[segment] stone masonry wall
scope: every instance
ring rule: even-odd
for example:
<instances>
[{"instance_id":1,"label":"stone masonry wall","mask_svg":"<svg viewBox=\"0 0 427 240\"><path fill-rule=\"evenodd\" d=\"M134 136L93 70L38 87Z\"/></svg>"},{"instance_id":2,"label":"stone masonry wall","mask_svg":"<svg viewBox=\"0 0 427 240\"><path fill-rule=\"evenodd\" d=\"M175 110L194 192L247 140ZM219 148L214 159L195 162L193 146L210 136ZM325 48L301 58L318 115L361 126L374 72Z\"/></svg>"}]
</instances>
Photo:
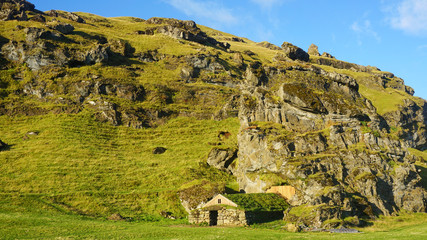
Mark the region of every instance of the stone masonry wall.
<instances>
[{"instance_id":1,"label":"stone masonry wall","mask_svg":"<svg viewBox=\"0 0 427 240\"><path fill-rule=\"evenodd\" d=\"M245 211L237 209L220 209L222 210L218 210L218 214L217 223L218 226L224 225L243 226L248 225L248 224ZM189 214L188 219L191 224L195 224L210 223L210 211L206 210L204 210L196 209Z\"/></svg>"},{"instance_id":2,"label":"stone masonry wall","mask_svg":"<svg viewBox=\"0 0 427 240\"><path fill-rule=\"evenodd\" d=\"M188 217L189 223L194 224L208 223L210 222L209 215L209 211L197 209L191 212Z\"/></svg>"},{"instance_id":3,"label":"stone masonry wall","mask_svg":"<svg viewBox=\"0 0 427 240\"><path fill-rule=\"evenodd\" d=\"M218 211L218 220L217 225L229 225L244 226L248 224L247 221L245 211L237 209L223 209Z\"/></svg>"}]
</instances>

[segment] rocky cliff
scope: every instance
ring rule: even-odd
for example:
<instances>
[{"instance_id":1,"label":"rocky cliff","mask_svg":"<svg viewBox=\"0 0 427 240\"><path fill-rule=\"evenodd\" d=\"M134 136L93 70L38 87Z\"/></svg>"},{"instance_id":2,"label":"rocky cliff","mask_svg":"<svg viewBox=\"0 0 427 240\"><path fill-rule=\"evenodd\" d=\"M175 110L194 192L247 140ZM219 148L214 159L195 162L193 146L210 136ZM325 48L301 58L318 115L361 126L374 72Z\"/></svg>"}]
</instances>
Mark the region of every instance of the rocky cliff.
<instances>
[{"instance_id":1,"label":"rocky cliff","mask_svg":"<svg viewBox=\"0 0 427 240\"><path fill-rule=\"evenodd\" d=\"M89 14L79 14L53 10L45 13L35 10L34 5L25 1L11 0L1 2L0 22L3 26L0 39L1 56L0 115L76 114L82 111L90 111L100 121L137 128L156 127L177 116L221 120L237 116L241 124L236 147L214 147L208 157L208 164L235 176L241 190L250 193L264 192L273 185L290 185L296 188L298 194L288 200L293 207L311 209L310 214L302 215L291 209L286 214L286 220L314 226L332 226L330 219L339 219L334 224L359 224L359 218L372 218L381 214L390 215L400 211L425 212L427 207L427 194L420 182L421 178L414 163L420 159L410 153L408 149L427 150L427 102L413 96L414 91L398 77L370 66L363 66L338 60L326 53L320 55L317 46L311 45L308 53L298 47L286 42L280 47L266 42L256 43L218 32L190 21L156 18L146 20L134 18L104 18ZM378 101L382 94L392 96L396 100L385 107ZM218 146L228 134L223 133L219 138ZM205 201L210 193L206 193L200 201Z\"/></svg>"}]
</instances>

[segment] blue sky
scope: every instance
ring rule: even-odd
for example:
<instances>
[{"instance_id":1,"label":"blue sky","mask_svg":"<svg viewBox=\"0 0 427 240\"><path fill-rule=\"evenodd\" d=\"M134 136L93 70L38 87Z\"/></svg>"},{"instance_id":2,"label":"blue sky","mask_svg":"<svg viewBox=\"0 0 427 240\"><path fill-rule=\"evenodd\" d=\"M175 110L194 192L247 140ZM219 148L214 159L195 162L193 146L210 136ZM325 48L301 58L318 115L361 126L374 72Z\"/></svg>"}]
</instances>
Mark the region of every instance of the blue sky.
<instances>
[{"instance_id":1,"label":"blue sky","mask_svg":"<svg viewBox=\"0 0 427 240\"><path fill-rule=\"evenodd\" d=\"M119 1L99 0L77 0L69 1L47 0L28 0L36 5L37 9L44 11L54 9L75 12L88 12L107 17L120 16L132 16L147 19L151 17L168 17L186 20L193 20L197 23L239 36L248 38L254 41L268 41L279 46L285 41L290 42L306 50L312 42L318 46L320 52L328 52L338 59L363 65L377 66L382 70L391 72L405 80L405 84L413 87L416 91L415 95L427 99L427 0L361 0L357 1L341 0L164 0L123 0Z\"/></svg>"}]
</instances>

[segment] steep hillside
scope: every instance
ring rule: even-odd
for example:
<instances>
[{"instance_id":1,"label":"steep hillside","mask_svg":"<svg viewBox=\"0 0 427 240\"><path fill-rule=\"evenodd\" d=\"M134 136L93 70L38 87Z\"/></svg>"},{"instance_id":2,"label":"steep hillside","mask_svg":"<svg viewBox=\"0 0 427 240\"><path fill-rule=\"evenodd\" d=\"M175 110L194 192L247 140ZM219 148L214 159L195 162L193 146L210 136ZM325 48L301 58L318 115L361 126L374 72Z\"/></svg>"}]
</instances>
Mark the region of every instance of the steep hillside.
<instances>
[{"instance_id":1,"label":"steep hillside","mask_svg":"<svg viewBox=\"0 0 427 240\"><path fill-rule=\"evenodd\" d=\"M106 18L91 14L57 11L39 12L29 2L18 0L8 0L1 3L0 22L1 67L0 72L0 158L2 203L10 204L9 198L19 199L15 204L26 207L36 201L43 206L64 212L92 216L107 217L114 213L141 219L147 216L184 217L187 211L220 192L263 192L273 185L292 185L298 192L289 202L293 206L286 214L287 220L313 226L333 227L342 224L360 225L359 218L373 218L379 215L390 215L402 210L425 213L427 194L423 186L426 167L423 157L427 148L427 105L425 100L413 96L414 90L404 84L402 79L375 67L359 65L338 60L327 53L320 55L315 45L307 52L285 41L281 47L265 42L257 43L187 21L159 18L143 19L128 17Z\"/></svg>"}]
</instances>

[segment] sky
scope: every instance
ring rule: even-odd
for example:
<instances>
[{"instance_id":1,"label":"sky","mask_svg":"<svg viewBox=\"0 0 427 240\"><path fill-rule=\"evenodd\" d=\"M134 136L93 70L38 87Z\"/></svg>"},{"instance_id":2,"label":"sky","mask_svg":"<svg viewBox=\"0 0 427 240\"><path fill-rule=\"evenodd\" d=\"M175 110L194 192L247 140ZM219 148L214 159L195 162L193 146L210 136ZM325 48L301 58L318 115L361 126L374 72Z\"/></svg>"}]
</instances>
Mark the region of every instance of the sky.
<instances>
[{"instance_id":1,"label":"sky","mask_svg":"<svg viewBox=\"0 0 427 240\"><path fill-rule=\"evenodd\" d=\"M147 19L151 17L165 17L186 20L193 20L199 24L258 42L263 41L268 41L279 46L284 42L289 42L307 51L309 46L313 43L319 47L319 53L328 52L338 59L367 66L375 66L384 71L388 71L404 79L405 84L415 88L415 95L427 99L427 0L360 0L356 1L344 0L119 0L75 0L71 1L45 0L29 0L40 10L45 11L53 9L74 12L87 12L106 17L129 16Z\"/></svg>"}]
</instances>

